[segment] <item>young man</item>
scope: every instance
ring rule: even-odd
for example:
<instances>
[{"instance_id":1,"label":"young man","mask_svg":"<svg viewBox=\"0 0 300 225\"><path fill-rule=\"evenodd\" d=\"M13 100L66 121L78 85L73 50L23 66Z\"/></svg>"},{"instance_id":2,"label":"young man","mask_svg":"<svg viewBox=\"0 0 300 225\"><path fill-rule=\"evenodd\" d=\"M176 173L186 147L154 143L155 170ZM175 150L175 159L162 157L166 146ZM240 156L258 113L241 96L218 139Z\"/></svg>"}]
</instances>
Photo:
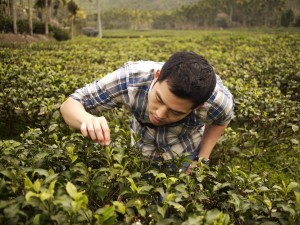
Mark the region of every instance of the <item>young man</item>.
<instances>
[{"instance_id":1,"label":"young man","mask_svg":"<svg viewBox=\"0 0 300 225\"><path fill-rule=\"evenodd\" d=\"M157 158L158 157L168 160L185 153L190 153L192 161L202 157L207 161L217 141L233 117L234 100L231 94L223 84L220 78L206 59L192 52L176 52L165 63L149 61L128 62L124 66L100 79L77 90L61 105L61 112L67 124L74 128L80 129L82 134L103 145L109 145L111 141L108 122L100 113L121 105L126 105L132 114L130 125L131 131L137 134L139 138L137 145L145 156ZM190 173L192 166L188 166L186 172Z\"/></svg>"}]
</instances>

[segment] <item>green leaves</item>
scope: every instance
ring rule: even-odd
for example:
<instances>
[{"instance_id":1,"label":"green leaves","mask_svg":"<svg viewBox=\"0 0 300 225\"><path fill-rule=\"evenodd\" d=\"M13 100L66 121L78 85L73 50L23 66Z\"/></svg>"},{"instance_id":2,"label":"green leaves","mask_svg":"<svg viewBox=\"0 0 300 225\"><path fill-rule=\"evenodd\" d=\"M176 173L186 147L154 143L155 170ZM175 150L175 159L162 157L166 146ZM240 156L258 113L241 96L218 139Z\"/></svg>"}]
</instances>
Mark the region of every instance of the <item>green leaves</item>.
<instances>
[{"instance_id":1,"label":"green leaves","mask_svg":"<svg viewBox=\"0 0 300 225\"><path fill-rule=\"evenodd\" d=\"M0 49L0 140L0 222L5 221L10 224L114 224L118 223L135 224L243 224L247 223L268 224L300 224L299 154L299 103L298 99L299 84L297 80L299 56L299 35L266 34L230 32L230 35L220 32L209 33L189 32L191 37L178 37L170 35L167 39L160 37L118 40L114 39L92 40L78 39L62 44L54 43L13 46ZM60 116L59 106L75 89L116 69L128 60L151 59L164 62L174 50L191 49L207 57L235 97L235 117L214 150L210 168L200 164L189 176L180 170L181 163L187 161L183 157L168 163L159 170L130 143L131 136L128 127L129 113L123 108L113 110L106 114L111 130L112 144L108 147L103 147L83 138L80 133L68 128ZM170 170L170 164L175 165L176 170ZM131 54L120 54L120 49Z\"/></svg>"},{"instance_id":2,"label":"green leaves","mask_svg":"<svg viewBox=\"0 0 300 225\"><path fill-rule=\"evenodd\" d=\"M43 201L51 197L53 197L54 193L55 183L58 181L56 180L52 180L47 189L45 189L44 185L42 186L42 185L41 181L38 179L36 180L32 183L30 179L26 176L24 181L25 189L29 191L26 195L26 200L29 201L32 196L38 197L39 198ZM44 184L47 184L47 182L43 182L43 184Z\"/></svg>"},{"instance_id":3,"label":"green leaves","mask_svg":"<svg viewBox=\"0 0 300 225\"><path fill-rule=\"evenodd\" d=\"M72 199L71 205L72 207L72 211L75 213L81 208L85 209L88 203L88 197L85 195L84 194L85 191L78 192L76 187L70 182L68 182L66 186L66 190L69 195Z\"/></svg>"}]
</instances>

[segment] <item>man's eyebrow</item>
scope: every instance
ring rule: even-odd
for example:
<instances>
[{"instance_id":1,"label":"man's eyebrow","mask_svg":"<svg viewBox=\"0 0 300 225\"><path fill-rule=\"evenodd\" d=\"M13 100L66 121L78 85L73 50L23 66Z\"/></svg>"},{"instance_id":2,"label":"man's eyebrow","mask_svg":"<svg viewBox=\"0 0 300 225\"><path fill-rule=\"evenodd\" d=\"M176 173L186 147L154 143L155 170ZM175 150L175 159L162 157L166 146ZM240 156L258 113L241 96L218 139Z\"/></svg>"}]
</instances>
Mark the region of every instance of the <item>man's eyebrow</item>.
<instances>
[{"instance_id":1,"label":"man's eyebrow","mask_svg":"<svg viewBox=\"0 0 300 225\"><path fill-rule=\"evenodd\" d=\"M176 110L169 108L170 110L176 113L181 114L186 114L186 112ZM165 104L161 97L161 96L156 90L156 94L159 99L161 103Z\"/></svg>"}]
</instances>

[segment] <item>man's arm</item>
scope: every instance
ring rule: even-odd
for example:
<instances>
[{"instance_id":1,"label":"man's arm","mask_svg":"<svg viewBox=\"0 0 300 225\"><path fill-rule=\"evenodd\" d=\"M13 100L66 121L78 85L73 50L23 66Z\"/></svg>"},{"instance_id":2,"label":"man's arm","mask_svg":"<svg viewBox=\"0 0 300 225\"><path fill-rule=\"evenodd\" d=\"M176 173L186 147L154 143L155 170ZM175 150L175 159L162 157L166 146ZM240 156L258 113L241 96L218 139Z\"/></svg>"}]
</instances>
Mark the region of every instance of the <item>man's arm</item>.
<instances>
[{"instance_id":1,"label":"man's arm","mask_svg":"<svg viewBox=\"0 0 300 225\"><path fill-rule=\"evenodd\" d=\"M203 158L206 160L208 160L211 153L213 149L217 142L224 132L227 126L228 125L219 125L209 124L211 125L206 125L201 143L201 148L198 156L199 158Z\"/></svg>"},{"instance_id":2,"label":"man's arm","mask_svg":"<svg viewBox=\"0 0 300 225\"><path fill-rule=\"evenodd\" d=\"M221 137L225 130L227 126L228 125L219 125L209 124L211 125L206 125L205 128L201 143L201 148L198 156L199 158L203 158L206 160L208 160L211 153L219 138ZM192 168L196 166L196 163L192 163L188 168L186 171L187 174L190 174Z\"/></svg>"},{"instance_id":3,"label":"man's arm","mask_svg":"<svg viewBox=\"0 0 300 225\"><path fill-rule=\"evenodd\" d=\"M84 137L90 136L92 140L99 143L103 145L109 145L111 140L110 139L110 132L108 124L105 117L98 117L94 116L86 111L81 103L70 97L61 105L60 110L62 115L66 123L71 127L76 129L80 129L81 132Z\"/></svg>"}]
</instances>

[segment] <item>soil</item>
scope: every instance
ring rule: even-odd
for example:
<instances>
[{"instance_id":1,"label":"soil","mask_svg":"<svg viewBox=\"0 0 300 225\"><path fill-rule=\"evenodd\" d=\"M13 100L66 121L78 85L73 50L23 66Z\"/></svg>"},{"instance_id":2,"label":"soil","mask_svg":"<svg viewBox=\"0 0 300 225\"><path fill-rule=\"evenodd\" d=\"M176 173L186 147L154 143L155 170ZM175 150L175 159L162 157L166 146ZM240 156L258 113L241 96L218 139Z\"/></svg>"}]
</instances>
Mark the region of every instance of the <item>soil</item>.
<instances>
[{"instance_id":1,"label":"soil","mask_svg":"<svg viewBox=\"0 0 300 225\"><path fill-rule=\"evenodd\" d=\"M4 33L0 33L0 43L26 43L35 42L48 41L50 40L47 36L43 35L33 34L35 35L22 34Z\"/></svg>"}]
</instances>

